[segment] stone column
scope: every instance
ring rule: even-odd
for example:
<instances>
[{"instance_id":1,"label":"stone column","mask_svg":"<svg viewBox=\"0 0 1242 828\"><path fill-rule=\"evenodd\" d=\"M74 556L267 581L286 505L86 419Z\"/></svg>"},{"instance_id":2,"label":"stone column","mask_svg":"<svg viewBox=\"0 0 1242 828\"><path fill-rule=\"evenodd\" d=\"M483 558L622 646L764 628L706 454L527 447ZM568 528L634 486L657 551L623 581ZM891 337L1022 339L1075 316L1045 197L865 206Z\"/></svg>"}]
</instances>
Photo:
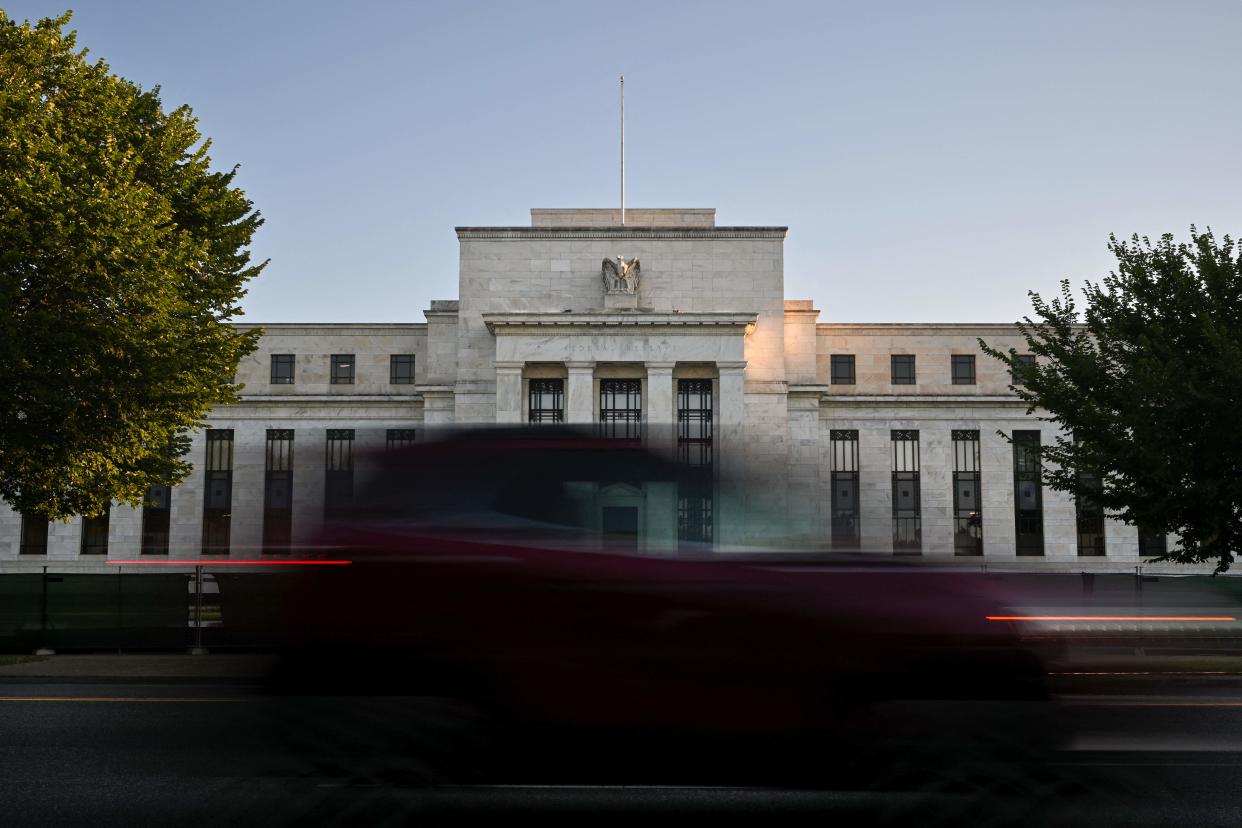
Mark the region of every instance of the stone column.
<instances>
[{"instance_id":1,"label":"stone column","mask_svg":"<svg viewBox=\"0 0 1242 828\"><path fill-rule=\"evenodd\" d=\"M920 423L931 428L920 428L920 463L922 552L926 555L951 557L955 554L953 508L953 445L951 439L951 429L942 421L933 420Z\"/></svg>"},{"instance_id":2,"label":"stone column","mask_svg":"<svg viewBox=\"0 0 1242 828\"><path fill-rule=\"evenodd\" d=\"M893 548L892 481L892 447L891 432L899 422L880 420L859 422L859 489L861 532L861 552L891 553Z\"/></svg>"},{"instance_id":3,"label":"stone column","mask_svg":"<svg viewBox=\"0 0 1242 828\"><path fill-rule=\"evenodd\" d=\"M749 522L747 502L754 498L761 498L764 493L753 490L753 481L744 475L744 460L743 427L745 406L744 387L745 361L717 363L719 378L717 388L718 408L714 413L713 451L715 464L721 480L714 508L716 512L717 543L725 547L743 544L746 540Z\"/></svg>"},{"instance_id":4,"label":"stone column","mask_svg":"<svg viewBox=\"0 0 1242 828\"><path fill-rule=\"evenodd\" d=\"M675 362L647 362L646 413L646 430L648 437L648 445L653 448L670 450L675 446L676 406L672 373Z\"/></svg>"},{"instance_id":5,"label":"stone column","mask_svg":"<svg viewBox=\"0 0 1242 828\"><path fill-rule=\"evenodd\" d=\"M566 415L566 422L574 424L589 424L594 420L593 399L593 380L594 362L567 362Z\"/></svg>"},{"instance_id":6,"label":"stone column","mask_svg":"<svg viewBox=\"0 0 1242 828\"><path fill-rule=\"evenodd\" d=\"M717 363L719 378L718 390L719 396L719 410L716 417L718 427L714 436L718 451L717 459L727 471L733 463L742 461L742 430L745 409L744 386L744 370L746 365L745 361Z\"/></svg>"},{"instance_id":7,"label":"stone column","mask_svg":"<svg viewBox=\"0 0 1242 828\"><path fill-rule=\"evenodd\" d=\"M519 423L523 421L522 378L523 362L496 362L496 423Z\"/></svg>"}]
</instances>

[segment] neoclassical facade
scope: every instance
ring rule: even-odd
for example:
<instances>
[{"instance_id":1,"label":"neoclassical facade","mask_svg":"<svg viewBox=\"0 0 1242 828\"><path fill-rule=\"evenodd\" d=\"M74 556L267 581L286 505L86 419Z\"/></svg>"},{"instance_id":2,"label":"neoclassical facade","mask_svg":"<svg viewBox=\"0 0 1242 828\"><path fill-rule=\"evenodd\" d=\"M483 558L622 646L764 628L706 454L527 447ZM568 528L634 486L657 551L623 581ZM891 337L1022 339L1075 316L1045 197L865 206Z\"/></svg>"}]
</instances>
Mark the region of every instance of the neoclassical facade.
<instances>
[{"instance_id":1,"label":"neoclassical facade","mask_svg":"<svg viewBox=\"0 0 1242 828\"><path fill-rule=\"evenodd\" d=\"M1054 428L1025 413L1004 366L980 353L978 339L1021 351L1024 343L1012 324L857 324L823 321L810 301L784 298L784 227L716 226L714 209L628 210L622 226L618 209L533 209L530 227L460 227L459 298L432 302L423 322L391 324L266 324L259 348L238 367L243 401L215 411L191 448L195 472L174 490L154 492L147 508L116 505L105 518L47 525L0 506L0 571L104 571L108 561L152 556L254 558L313 540L326 514L350 498L358 458L372 450L416 440L425 429L446 423L593 422L615 437L672 441L682 461L702 467L707 486L675 493L630 492L625 506L601 507L600 525L615 534L636 533L635 546L656 555L686 547L728 551L780 543L803 549L844 549L952 560L971 566L1087 571L1131 570L1165 543L1040 486L1030 445L1054 438ZM719 478L745 482L738 492L724 496L709 483Z\"/></svg>"}]
</instances>

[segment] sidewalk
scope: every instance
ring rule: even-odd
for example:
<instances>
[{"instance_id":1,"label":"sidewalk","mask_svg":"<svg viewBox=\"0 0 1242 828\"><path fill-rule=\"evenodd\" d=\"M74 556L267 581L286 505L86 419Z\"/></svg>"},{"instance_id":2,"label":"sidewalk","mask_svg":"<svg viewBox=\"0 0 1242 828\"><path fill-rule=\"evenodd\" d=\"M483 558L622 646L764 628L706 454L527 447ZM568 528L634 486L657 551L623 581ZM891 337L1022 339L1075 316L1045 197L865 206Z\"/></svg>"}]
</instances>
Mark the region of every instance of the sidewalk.
<instances>
[{"instance_id":1,"label":"sidewalk","mask_svg":"<svg viewBox=\"0 0 1242 828\"><path fill-rule=\"evenodd\" d=\"M66 654L42 657L41 660L9 665L0 665L0 678L121 679L202 679L259 680L270 674L274 659L269 655L239 654L215 654L199 655L177 654Z\"/></svg>"}]
</instances>

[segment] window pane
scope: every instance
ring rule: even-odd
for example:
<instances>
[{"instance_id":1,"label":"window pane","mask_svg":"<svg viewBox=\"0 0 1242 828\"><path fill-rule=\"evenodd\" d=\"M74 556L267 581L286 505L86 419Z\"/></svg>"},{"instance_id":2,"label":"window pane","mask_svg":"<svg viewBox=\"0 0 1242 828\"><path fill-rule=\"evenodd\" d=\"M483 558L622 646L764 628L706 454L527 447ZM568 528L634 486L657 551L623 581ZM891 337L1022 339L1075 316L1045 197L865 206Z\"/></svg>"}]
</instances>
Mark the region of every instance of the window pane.
<instances>
[{"instance_id":1,"label":"window pane","mask_svg":"<svg viewBox=\"0 0 1242 828\"><path fill-rule=\"evenodd\" d=\"M49 522L45 515L31 513L33 514L22 514L21 529L20 554L27 555L47 555Z\"/></svg>"},{"instance_id":2,"label":"window pane","mask_svg":"<svg viewBox=\"0 0 1242 828\"><path fill-rule=\"evenodd\" d=\"M1033 366L1037 363L1034 355L1017 355L1017 364L1011 374L1011 381L1013 385L1018 386L1026 385L1021 370L1028 366Z\"/></svg>"},{"instance_id":3,"label":"window pane","mask_svg":"<svg viewBox=\"0 0 1242 828\"><path fill-rule=\"evenodd\" d=\"M171 499L171 486L155 485L148 490L142 514L142 532L140 553L146 555L166 555L169 551L170 511Z\"/></svg>"},{"instance_id":4,"label":"window pane","mask_svg":"<svg viewBox=\"0 0 1242 828\"><path fill-rule=\"evenodd\" d=\"M953 430L951 434L953 443L954 465L953 477L954 541L955 555L983 555L983 547L980 445L978 430Z\"/></svg>"},{"instance_id":5,"label":"window pane","mask_svg":"<svg viewBox=\"0 0 1242 828\"><path fill-rule=\"evenodd\" d=\"M915 384L915 355L891 355L891 384Z\"/></svg>"},{"instance_id":6,"label":"window pane","mask_svg":"<svg viewBox=\"0 0 1242 828\"><path fill-rule=\"evenodd\" d=\"M202 554L226 554L230 551L231 508L234 432L230 429L210 429L206 434L207 452L202 550Z\"/></svg>"},{"instance_id":7,"label":"window pane","mask_svg":"<svg viewBox=\"0 0 1242 828\"><path fill-rule=\"evenodd\" d=\"M892 450L892 489L893 547L895 552L918 553L921 549L921 494L919 432L915 430L892 430L891 434Z\"/></svg>"},{"instance_id":8,"label":"window pane","mask_svg":"<svg viewBox=\"0 0 1242 828\"><path fill-rule=\"evenodd\" d=\"M396 450L410 447L414 444L416 437L416 429L388 429L386 435L386 446L387 450Z\"/></svg>"},{"instance_id":9,"label":"window pane","mask_svg":"<svg viewBox=\"0 0 1242 828\"><path fill-rule=\"evenodd\" d=\"M860 540L860 520L858 430L830 430L831 486L830 506L831 510L831 540L833 549L858 548Z\"/></svg>"},{"instance_id":10,"label":"window pane","mask_svg":"<svg viewBox=\"0 0 1242 828\"><path fill-rule=\"evenodd\" d=\"M108 548L109 518L110 509L100 515L92 517L83 517L80 554L87 555L106 555Z\"/></svg>"},{"instance_id":11,"label":"window pane","mask_svg":"<svg viewBox=\"0 0 1242 828\"><path fill-rule=\"evenodd\" d=\"M855 355L833 354L830 359L832 384L851 385L856 383L855 366Z\"/></svg>"},{"instance_id":12,"label":"window pane","mask_svg":"<svg viewBox=\"0 0 1242 828\"><path fill-rule=\"evenodd\" d=\"M330 384L353 384L355 376L355 355L349 354L335 354L330 357Z\"/></svg>"},{"instance_id":13,"label":"window pane","mask_svg":"<svg viewBox=\"0 0 1242 828\"><path fill-rule=\"evenodd\" d=\"M533 423L546 422L564 422L564 380L559 378L552 379L530 379L529 384L529 421Z\"/></svg>"},{"instance_id":14,"label":"window pane","mask_svg":"<svg viewBox=\"0 0 1242 828\"><path fill-rule=\"evenodd\" d=\"M712 381L704 379L679 379L678 384L677 438L680 462L706 466L712 463L713 422L712 417Z\"/></svg>"},{"instance_id":15,"label":"window pane","mask_svg":"<svg viewBox=\"0 0 1242 828\"><path fill-rule=\"evenodd\" d=\"M329 517L340 513L352 504L354 479L353 448L355 433L354 429L328 429L327 435L325 494L325 515Z\"/></svg>"},{"instance_id":16,"label":"window pane","mask_svg":"<svg viewBox=\"0 0 1242 828\"><path fill-rule=\"evenodd\" d=\"M1014 431L1012 435L1014 462L1016 554L1021 555L1044 555L1043 536L1041 474L1039 458L1040 435L1039 431Z\"/></svg>"},{"instance_id":17,"label":"window pane","mask_svg":"<svg viewBox=\"0 0 1242 828\"><path fill-rule=\"evenodd\" d=\"M294 354L272 354L271 359L271 384L293 384L295 361Z\"/></svg>"},{"instance_id":18,"label":"window pane","mask_svg":"<svg viewBox=\"0 0 1242 828\"><path fill-rule=\"evenodd\" d=\"M636 379L605 379L600 381L600 431L603 436L624 439L639 439L641 435L642 408L641 403L641 381Z\"/></svg>"},{"instance_id":19,"label":"window pane","mask_svg":"<svg viewBox=\"0 0 1242 828\"><path fill-rule=\"evenodd\" d=\"M415 356L411 354L390 355L390 384L415 384Z\"/></svg>"},{"instance_id":20,"label":"window pane","mask_svg":"<svg viewBox=\"0 0 1242 828\"><path fill-rule=\"evenodd\" d=\"M976 383L976 367L974 355L953 355L951 359L952 383L959 385L972 385Z\"/></svg>"}]
</instances>

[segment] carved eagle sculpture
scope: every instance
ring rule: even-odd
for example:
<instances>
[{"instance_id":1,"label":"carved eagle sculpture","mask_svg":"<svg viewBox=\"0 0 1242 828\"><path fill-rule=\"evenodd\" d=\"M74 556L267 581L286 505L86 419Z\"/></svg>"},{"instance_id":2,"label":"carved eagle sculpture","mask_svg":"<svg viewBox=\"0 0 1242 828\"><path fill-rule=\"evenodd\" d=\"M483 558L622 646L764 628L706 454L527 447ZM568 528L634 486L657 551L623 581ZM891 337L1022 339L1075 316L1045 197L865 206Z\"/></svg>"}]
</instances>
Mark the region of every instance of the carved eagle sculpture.
<instances>
[{"instance_id":1,"label":"carved eagle sculpture","mask_svg":"<svg viewBox=\"0 0 1242 828\"><path fill-rule=\"evenodd\" d=\"M638 258L633 258L627 263L623 256L618 255L613 259L603 259L602 272L606 293L635 293L639 284L640 266Z\"/></svg>"}]
</instances>

